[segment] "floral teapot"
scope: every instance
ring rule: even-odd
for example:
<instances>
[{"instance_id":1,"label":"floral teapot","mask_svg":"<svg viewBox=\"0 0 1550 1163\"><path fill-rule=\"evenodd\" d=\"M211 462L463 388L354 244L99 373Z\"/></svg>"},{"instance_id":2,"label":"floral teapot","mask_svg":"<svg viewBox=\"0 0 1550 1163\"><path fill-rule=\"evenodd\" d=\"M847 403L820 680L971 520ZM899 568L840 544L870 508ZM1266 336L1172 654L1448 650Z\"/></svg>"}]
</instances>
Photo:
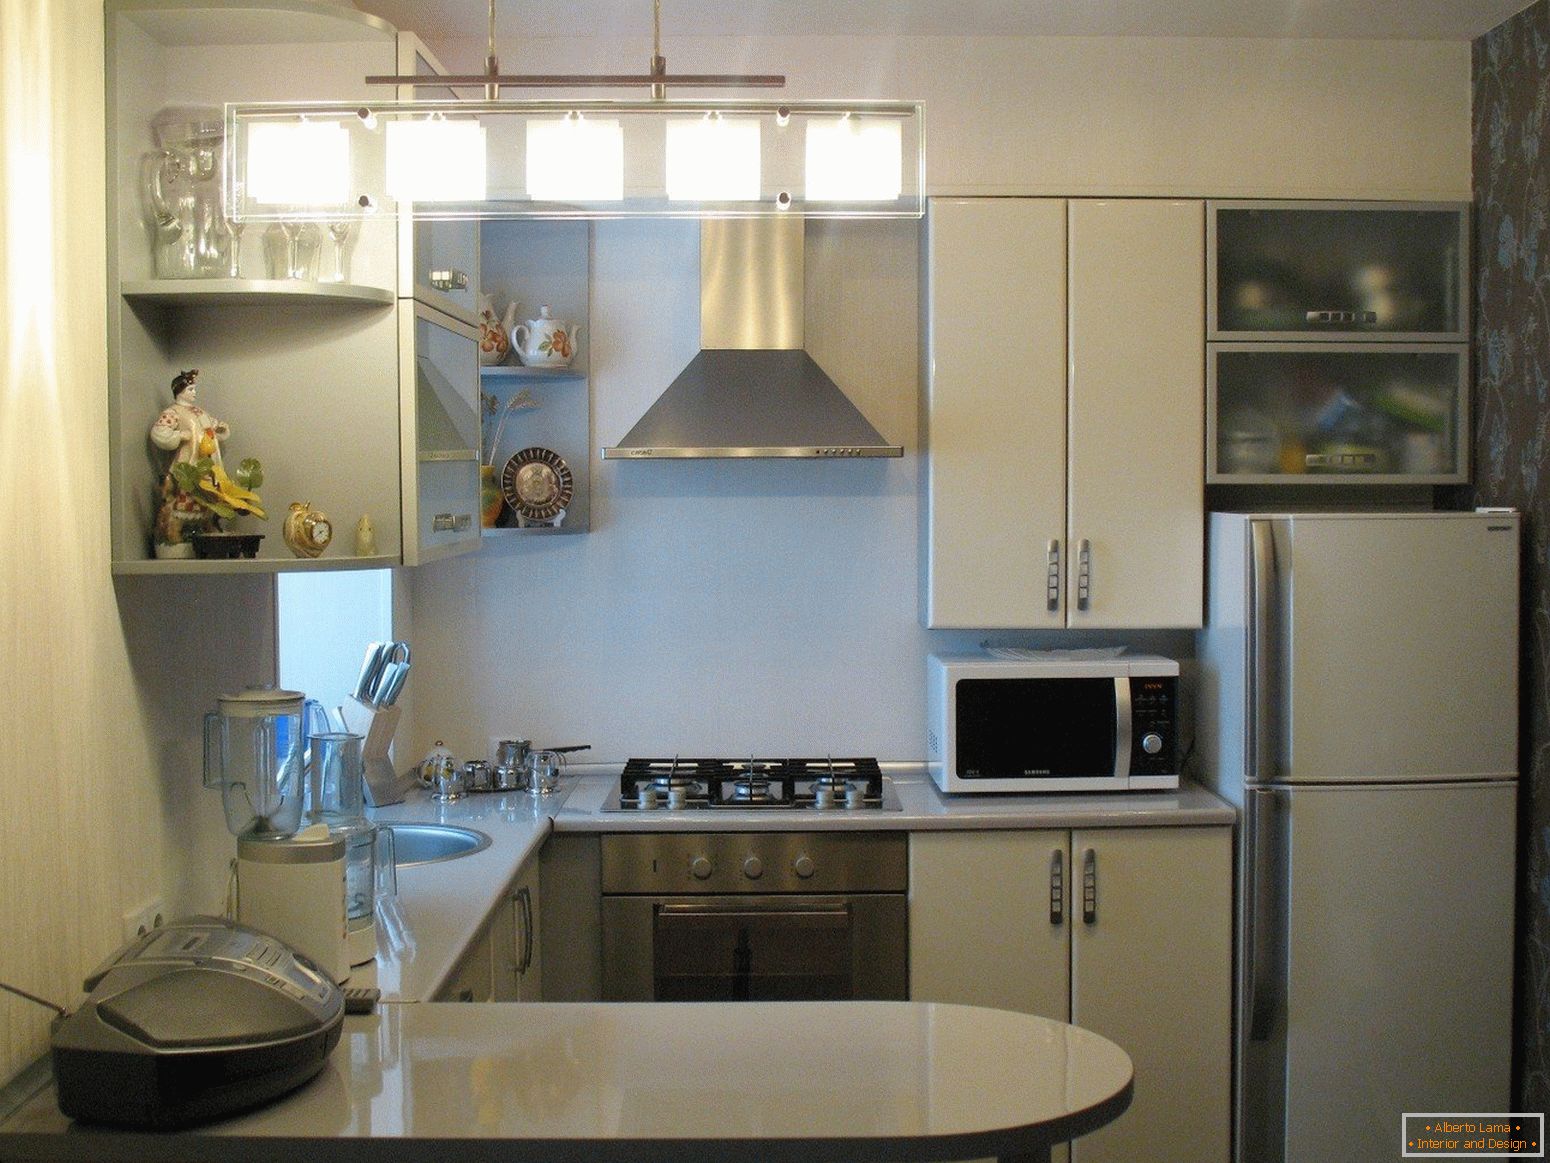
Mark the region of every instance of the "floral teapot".
<instances>
[{"instance_id":1,"label":"floral teapot","mask_svg":"<svg viewBox=\"0 0 1550 1163\"><path fill-rule=\"evenodd\" d=\"M511 332L512 345L524 365L536 367L565 367L569 365L575 353L581 325L573 325L567 320L552 319L549 305L542 305L539 318L516 325Z\"/></svg>"},{"instance_id":2,"label":"floral teapot","mask_svg":"<svg viewBox=\"0 0 1550 1163\"><path fill-rule=\"evenodd\" d=\"M515 299L509 303L503 317L498 316L494 308L494 298L490 295L483 295L480 300L480 334L478 350L478 361L481 366L495 366L505 362L510 351L509 335L515 323L519 303Z\"/></svg>"}]
</instances>

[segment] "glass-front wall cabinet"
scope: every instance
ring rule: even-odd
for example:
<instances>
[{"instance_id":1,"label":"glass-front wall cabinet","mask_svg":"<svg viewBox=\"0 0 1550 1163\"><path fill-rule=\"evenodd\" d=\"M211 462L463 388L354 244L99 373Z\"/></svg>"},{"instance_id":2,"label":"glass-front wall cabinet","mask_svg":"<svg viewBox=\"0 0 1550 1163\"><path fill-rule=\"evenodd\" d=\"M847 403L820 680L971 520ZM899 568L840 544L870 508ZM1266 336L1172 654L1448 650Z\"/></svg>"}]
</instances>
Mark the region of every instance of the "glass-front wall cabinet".
<instances>
[{"instance_id":1,"label":"glass-front wall cabinet","mask_svg":"<svg viewBox=\"0 0 1550 1163\"><path fill-rule=\"evenodd\" d=\"M1208 482L1240 484L1307 484L1356 483L1416 485L1458 483L1468 479L1468 206L1454 203L1212 202L1208 214Z\"/></svg>"}]
</instances>

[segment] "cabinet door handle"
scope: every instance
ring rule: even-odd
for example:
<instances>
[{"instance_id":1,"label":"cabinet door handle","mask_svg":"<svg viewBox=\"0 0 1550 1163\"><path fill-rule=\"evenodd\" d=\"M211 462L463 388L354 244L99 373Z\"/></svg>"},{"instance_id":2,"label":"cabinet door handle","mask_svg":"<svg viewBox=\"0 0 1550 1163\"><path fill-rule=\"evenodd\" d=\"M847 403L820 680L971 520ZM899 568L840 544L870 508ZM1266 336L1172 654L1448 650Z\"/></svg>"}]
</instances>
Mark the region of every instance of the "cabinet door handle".
<instances>
[{"instance_id":1,"label":"cabinet door handle","mask_svg":"<svg viewBox=\"0 0 1550 1163\"><path fill-rule=\"evenodd\" d=\"M1358 324L1371 325L1377 322L1377 312L1368 310L1313 309L1305 311L1305 318L1308 323L1344 324Z\"/></svg>"},{"instance_id":2,"label":"cabinet door handle","mask_svg":"<svg viewBox=\"0 0 1550 1163\"><path fill-rule=\"evenodd\" d=\"M1052 854L1050 866L1049 907L1050 925L1055 926L1062 925L1064 918L1064 882L1063 851L1057 848Z\"/></svg>"},{"instance_id":3,"label":"cabinet door handle","mask_svg":"<svg viewBox=\"0 0 1550 1163\"><path fill-rule=\"evenodd\" d=\"M1083 539L1079 542L1078 551L1077 608L1084 611L1089 608L1091 593L1091 546L1089 540Z\"/></svg>"},{"instance_id":4,"label":"cabinet door handle","mask_svg":"<svg viewBox=\"0 0 1550 1163\"><path fill-rule=\"evenodd\" d=\"M1083 854L1083 920L1085 924L1095 924L1097 915L1097 879L1095 850L1089 848Z\"/></svg>"},{"instance_id":5,"label":"cabinet door handle","mask_svg":"<svg viewBox=\"0 0 1550 1163\"><path fill-rule=\"evenodd\" d=\"M523 968L522 959L527 941L527 914L522 907L522 894L528 890L523 887L512 893L512 977L521 977Z\"/></svg>"},{"instance_id":6,"label":"cabinet door handle","mask_svg":"<svg viewBox=\"0 0 1550 1163\"><path fill-rule=\"evenodd\" d=\"M453 269L447 270L433 270L429 272L429 282L432 287L440 291L463 290L468 288L470 281L469 275L465 272Z\"/></svg>"},{"instance_id":7,"label":"cabinet door handle","mask_svg":"<svg viewBox=\"0 0 1550 1163\"><path fill-rule=\"evenodd\" d=\"M518 893L522 914L523 945L522 949L521 972L525 974L531 969L534 955L534 920L531 903L531 893L529 887L523 886Z\"/></svg>"},{"instance_id":8,"label":"cabinet door handle","mask_svg":"<svg viewBox=\"0 0 1550 1163\"><path fill-rule=\"evenodd\" d=\"M1057 611L1059 607L1061 584L1061 542L1057 539L1049 541L1047 547L1047 610L1052 612Z\"/></svg>"}]
</instances>

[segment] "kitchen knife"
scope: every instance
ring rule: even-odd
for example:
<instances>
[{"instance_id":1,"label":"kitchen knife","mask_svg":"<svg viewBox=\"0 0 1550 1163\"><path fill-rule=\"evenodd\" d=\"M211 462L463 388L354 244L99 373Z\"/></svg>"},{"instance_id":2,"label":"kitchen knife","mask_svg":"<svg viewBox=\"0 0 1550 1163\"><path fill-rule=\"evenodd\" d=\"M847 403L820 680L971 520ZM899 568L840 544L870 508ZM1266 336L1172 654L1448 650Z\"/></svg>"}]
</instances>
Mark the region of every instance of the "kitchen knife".
<instances>
[{"instance_id":1,"label":"kitchen knife","mask_svg":"<svg viewBox=\"0 0 1550 1163\"><path fill-rule=\"evenodd\" d=\"M383 670L388 660L387 644L372 641L367 647L365 656L354 694L357 699L368 705L373 705L374 693L381 680Z\"/></svg>"},{"instance_id":2,"label":"kitchen knife","mask_svg":"<svg viewBox=\"0 0 1550 1163\"><path fill-rule=\"evenodd\" d=\"M389 662L384 669L381 679L374 694L377 706L386 708L394 704L407 678L410 668L408 662Z\"/></svg>"}]
</instances>

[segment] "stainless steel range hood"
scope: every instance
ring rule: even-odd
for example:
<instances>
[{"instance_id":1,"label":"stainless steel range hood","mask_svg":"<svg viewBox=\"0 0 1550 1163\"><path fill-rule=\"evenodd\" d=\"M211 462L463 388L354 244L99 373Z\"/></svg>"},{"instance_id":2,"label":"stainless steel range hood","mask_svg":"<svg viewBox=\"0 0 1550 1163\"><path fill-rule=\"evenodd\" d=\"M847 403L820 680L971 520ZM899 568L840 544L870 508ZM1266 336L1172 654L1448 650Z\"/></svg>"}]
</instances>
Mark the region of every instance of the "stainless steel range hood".
<instances>
[{"instance_id":1,"label":"stainless steel range hood","mask_svg":"<svg viewBox=\"0 0 1550 1163\"><path fill-rule=\"evenodd\" d=\"M803 220L798 217L775 219L705 219L701 227L701 350L616 446L602 448L603 459L745 458L750 457L819 458L902 457L902 446L889 444L803 348Z\"/></svg>"}]
</instances>

